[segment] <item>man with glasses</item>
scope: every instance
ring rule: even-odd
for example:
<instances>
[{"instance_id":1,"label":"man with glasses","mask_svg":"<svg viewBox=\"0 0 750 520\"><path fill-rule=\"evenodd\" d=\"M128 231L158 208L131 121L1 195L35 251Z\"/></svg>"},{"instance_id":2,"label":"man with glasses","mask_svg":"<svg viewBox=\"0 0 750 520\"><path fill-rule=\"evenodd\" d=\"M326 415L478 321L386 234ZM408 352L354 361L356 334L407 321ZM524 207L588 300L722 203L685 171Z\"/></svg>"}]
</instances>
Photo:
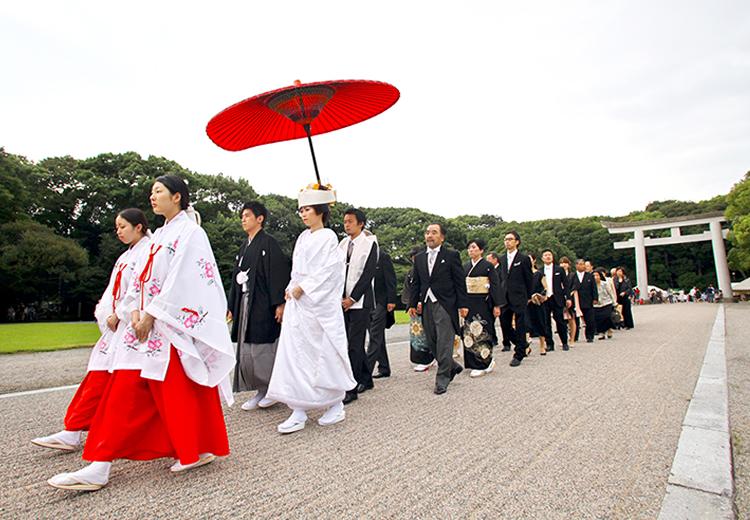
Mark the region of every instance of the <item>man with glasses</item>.
<instances>
[{"instance_id":1,"label":"man with glasses","mask_svg":"<svg viewBox=\"0 0 750 520\"><path fill-rule=\"evenodd\" d=\"M520 235L515 231L510 231L505 235L504 242L506 249L506 254L500 257L500 264L498 268L501 282L501 289L505 294L506 305L501 312L500 319L504 337L504 342L510 340L515 346L515 351L509 366L514 367L519 366L526 355L528 344L526 338L526 312L532 288L532 274L530 258L518 250L521 242Z\"/></svg>"}]
</instances>

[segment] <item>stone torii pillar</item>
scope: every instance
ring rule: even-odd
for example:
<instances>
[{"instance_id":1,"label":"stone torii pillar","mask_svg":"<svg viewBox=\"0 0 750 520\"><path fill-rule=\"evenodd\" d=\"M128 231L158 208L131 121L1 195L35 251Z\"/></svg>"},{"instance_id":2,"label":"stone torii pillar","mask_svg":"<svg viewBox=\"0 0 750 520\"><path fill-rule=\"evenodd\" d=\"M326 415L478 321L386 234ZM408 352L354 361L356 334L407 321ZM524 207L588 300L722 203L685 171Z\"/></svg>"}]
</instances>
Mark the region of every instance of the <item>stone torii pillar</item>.
<instances>
[{"instance_id":1,"label":"stone torii pillar","mask_svg":"<svg viewBox=\"0 0 750 520\"><path fill-rule=\"evenodd\" d=\"M602 222L602 226L608 229L610 234L633 233L634 238L614 243L614 249L635 248L637 285L642 299L648 296L648 279L646 253L646 247L706 241L712 241L713 252L718 285L725 298L729 298L733 296L724 240L729 230L722 229L721 223L726 221L722 212L681 217L633 222ZM698 225L709 225L709 230L701 233L686 235L682 234L680 227L694 226ZM671 229L671 236L659 238L645 237L644 231L658 230Z\"/></svg>"}]
</instances>

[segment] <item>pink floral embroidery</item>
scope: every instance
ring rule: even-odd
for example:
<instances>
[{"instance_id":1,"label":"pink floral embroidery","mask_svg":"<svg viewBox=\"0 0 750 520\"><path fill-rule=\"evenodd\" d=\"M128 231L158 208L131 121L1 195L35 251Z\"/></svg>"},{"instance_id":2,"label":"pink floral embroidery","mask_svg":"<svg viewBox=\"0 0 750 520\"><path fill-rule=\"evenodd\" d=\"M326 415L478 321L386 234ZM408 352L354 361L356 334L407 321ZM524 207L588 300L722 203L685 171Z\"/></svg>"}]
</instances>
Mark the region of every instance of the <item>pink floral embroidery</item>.
<instances>
[{"instance_id":1,"label":"pink floral embroidery","mask_svg":"<svg viewBox=\"0 0 750 520\"><path fill-rule=\"evenodd\" d=\"M181 309L182 313L178 318L182 323L185 328L192 329L202 324L205 317L206 317L207 313L203 313L201 307L198 311L185 307Z\"/></svg>"},{"instance_id":2,"label":"pink floral embroidery","mask_svg":"<svg viewBox=\"0 0 750 520\"><path fill-rule=\"evenodd\" d=\"M177 246L178 246L179 238L178 236L173 243L167 245L168 252L173 255L175 254Z\"/></svg>"},{"instance_id":3,"label":"pink floral embroidery","mask_svg":"<svg viewBox=\"0 0 750 520\"><path fill-rule=\"evenodd\" d=\"M160 350L163 344L163 342L159 339L153 339L148 341L148 349L151 351L156 351Z\"/></svg>"},{"instance_id":4,"label":"pink floral embroidery","mask_svg":"<svg viewBox=\"0 0 750 520\"><path fill-rule=\"evenodd\" d=\"M128 331L124 334L124 340L126 344L131 345L137 341L137 337L132 332Z\"/></svg>"},{"instance_id":5,"label":"pink floral embroidery","mask_svg":"<svg viewBox=\"0 0 750 520\"><path fill-rule=\"evenodd\" d=\"M197 262L201 270L200 274L201 278L207 280L208 285L216 284L215 275L215 264L201 257Z\"/></svg>"},{"instance_id":6,"label":"pink floral embroidery","mask_svg":"<svg viewBox=\"0 0 750 520\"><path fill-rule=\"evenodd\" d=\"M153 279L152 282L149 287L149 295L153 297L159 294L160 294L161 290L160 285L160 281L157 279Z\"/></svg>"}]
</instances>

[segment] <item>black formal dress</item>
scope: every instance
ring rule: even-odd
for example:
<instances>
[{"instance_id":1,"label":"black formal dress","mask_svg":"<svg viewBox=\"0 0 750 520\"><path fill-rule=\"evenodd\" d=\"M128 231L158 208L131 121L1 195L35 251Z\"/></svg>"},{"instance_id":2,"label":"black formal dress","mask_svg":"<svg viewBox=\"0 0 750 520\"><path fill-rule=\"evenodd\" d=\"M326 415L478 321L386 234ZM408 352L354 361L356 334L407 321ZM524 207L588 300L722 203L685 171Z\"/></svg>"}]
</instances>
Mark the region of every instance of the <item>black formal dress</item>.
<instances>
[{"instance_id":1,"label":"black formal dress","mask_svg":"<svg viewBox=\"0 0 750 520\"><path fill-rule=\"evenodd\" d=\"M534 300L527 304L527 323L530 336L535 338L546 337L546 331L548 324L548 316L545 316L545 309L543 300L539 299L537 304ZM546 294L546 288L544 282L544 273L541 271L535 271L532 275L532 283L531 296L539 295L543 299Z\"/></svg>"},{"instance_id":2,"label":"black formal dress","mask_svg":"<svg viewBox=\"0 0 750 520\"><path fill-rule=\"evenodd\" d=\"M630 281L626 276L621 283L615 277L615 281L617 293L617 302L622 308L622 316L623 320L622 325L625 329L630 329L634 327L634 323L631 304L632 286Z\"/></svg>"},{"instance_id":3,"label":"black formal dress","mask_svg":"<svg viewBox=\"0 0 750 520\"><path fill-rule=\"evenodd\" d=\"M493 312L495 306L502 307L505 303L500 287L499 277L495 268L486 259L480 259L474 266L470 260L464 266L464 271L466 276L468 312L462 332L464 344L464 359L466 368L483 370L489 367L493 359L492 355L493 347L498 344L494 323L495 318Z\"/></svg>"}]
</instances>

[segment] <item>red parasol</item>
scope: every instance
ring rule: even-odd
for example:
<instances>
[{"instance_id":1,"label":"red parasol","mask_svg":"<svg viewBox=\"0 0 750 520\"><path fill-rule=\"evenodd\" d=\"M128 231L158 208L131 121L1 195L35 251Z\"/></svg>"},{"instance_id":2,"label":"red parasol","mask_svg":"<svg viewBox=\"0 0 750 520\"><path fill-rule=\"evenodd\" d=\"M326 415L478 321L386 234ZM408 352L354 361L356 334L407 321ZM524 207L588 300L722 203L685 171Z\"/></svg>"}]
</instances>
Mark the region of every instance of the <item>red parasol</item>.
<instances>
[{"instance_id":1,"label":"red parasol","mask_svg":"<svg viewBox=\"0 0 750 520\"><path fill-rule=\"evenodd\" d=\"M349 126L368 119L388 109L399 99L400 93L394 86L383 82L363 80L341 80L302 84L297 80L294 85L255 96L228 107L210 120L206 128L209 138L220 147L230 151L237 151L265 144L307 137L318 182L321 183L311 137Z\"/></svg>"}]
</instances>

